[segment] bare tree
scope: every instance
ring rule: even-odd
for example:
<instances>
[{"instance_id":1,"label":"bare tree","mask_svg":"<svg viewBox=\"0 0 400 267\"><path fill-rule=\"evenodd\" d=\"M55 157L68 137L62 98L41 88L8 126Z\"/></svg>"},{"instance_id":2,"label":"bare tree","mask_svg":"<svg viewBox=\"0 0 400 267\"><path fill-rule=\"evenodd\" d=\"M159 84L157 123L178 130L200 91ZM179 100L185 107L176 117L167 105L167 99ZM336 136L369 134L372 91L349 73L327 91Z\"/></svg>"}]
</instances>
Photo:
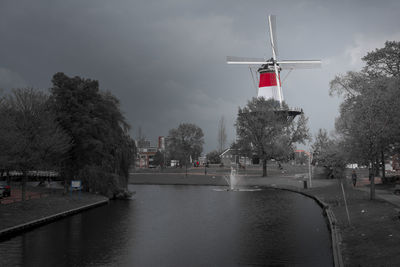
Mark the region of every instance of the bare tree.
<instances>
[{"instance_id":1,"label":"bare tree","mask_svg":"<svg viewBox=\"0 0 400 267\"><path fill-rule=\"evenodd\" d=\"M49 108L47 95L30 88L27 89L14 89L11 95L8 95L0 105L0 123L2 126L0 132L0 146L3 155L0 159L0 167L9 170L18 170L23 173L22 182L22 199L25 200L27 175L29 170L60 169L61 162L67 158L67 153L71 147L71 139L56 121L56 118Z\"/></svg>"},{"instance_id":2,"label":"bare tree","mask_svg":"<svg viewBox=\"0 0 400 267\"><path fill-rule=\"evenodd\" d=\"M225 121L224 116L221 116L220 121L219 119L218 130L218 151L221 153L225 148L226 141L227 137L226 132Z\"/></svg>"},{"instance_id":3,"label":"bare tree","mask_svg":"<svg viewBox=\"0 0 400 267\"><path fill-rule=\"evenodd\" d=\"M137 144L138 148L143 148L149 146L148 141L147 142L146 137L142 130L141 126L140 125L138 129L137 140Z\"/></svg>"}]
</instances>

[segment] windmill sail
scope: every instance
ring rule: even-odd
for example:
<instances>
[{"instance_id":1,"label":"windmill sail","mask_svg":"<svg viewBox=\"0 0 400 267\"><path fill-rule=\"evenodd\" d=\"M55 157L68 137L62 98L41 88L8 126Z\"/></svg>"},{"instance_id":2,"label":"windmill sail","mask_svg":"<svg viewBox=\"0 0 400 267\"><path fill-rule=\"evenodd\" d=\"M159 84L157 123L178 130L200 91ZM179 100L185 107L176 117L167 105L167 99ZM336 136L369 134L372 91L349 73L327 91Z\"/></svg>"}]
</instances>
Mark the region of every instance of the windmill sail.
<instances>
[{"instance_id":1,"label":"windmill sail","mask_svg":"<svg viewBox=\"0 0 400 267\"><path fill-rule=\"evenodd\" d=\"M271 64L274 62L270 61L260 58L251 58L241 57L227 56L227 64L235 64L252 65L256 65Z\"/></svg>"},{"instance_id":2,"label":"windmill sail","mask_svg":"<svg viewBox=\"0 0 400 267\"><path fill-rule=\"evenodd\" d=\"M277 44L276 29L276 16L274 15L269 15L268 18L269 29L271 46L273 54L273 58L275 61L278 54Z\"/></svg>"},{"instance_id":3,"label":"windmill sail","mask_svg":"<svg viewBox=\"0 0 400 267\"><path fill-rule=\"evenodd\" d=\"M278 61L277 63L281 69L305 69L320 68L321 66L321 61L319 60L284 60L282 61Z\"/></svg>"},{"instance_id":4,"label":"windmill sail","mask_svg":"<svg viewBox=\"0 0 400 267\"><path fill-rule=\"evenodd\" d=\"M321 67L321 60L277 60L278 53L276 31L276 16L272 15L268 15L268 28L270 41L272 52L272 58L267 60L260 58L255 58L237 57L227 56L227 64L236 64L254 66L261 66L258 70L260 74L259 83L258 97L263 97L267 99L271 98L279 101L282 107L283 96L280 78L280 70L306 69L317 68Z\"/></svg>"}]
</instances>

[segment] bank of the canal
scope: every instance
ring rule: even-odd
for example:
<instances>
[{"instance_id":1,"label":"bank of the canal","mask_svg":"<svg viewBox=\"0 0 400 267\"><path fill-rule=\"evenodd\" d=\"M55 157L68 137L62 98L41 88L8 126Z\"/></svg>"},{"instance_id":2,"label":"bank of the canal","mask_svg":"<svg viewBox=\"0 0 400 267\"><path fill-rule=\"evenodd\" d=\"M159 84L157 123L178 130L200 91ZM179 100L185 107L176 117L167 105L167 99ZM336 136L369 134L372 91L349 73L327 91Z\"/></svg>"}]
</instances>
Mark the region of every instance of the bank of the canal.
<instances>
[{"instance_id":1,"label":"bank of the canal","mask_svg":"<svg viewBox=\"0 0 400 267\"><path fill-rule=\"evenodd\" d=\"M56 190L48 193L43 198L30 199L26 201L17 201L12 203L0 205L0 241L18 234L25 231L76 213L108 203L108 198L98 195L82 192L75 192L71 194L63 195L61 190Z\"/></svg>"},{"instance_id":2,"label":"bank of the canal","mask_svg":"<svg viewBox=\"0 0 400 267\"><path fill-rule=\"evenodd\" d=\"M332 233L331 237L335 262L335 266L340 266L342 261L347 266L400 266L400 254L398 254L398 245L400 241L400 225L399 206L385 200L379 196L385 191L377 189L377 200L370 201L365 184L361 183L357 188L353 188L348 181L344 180L344 188L346 195L350 219L349 223L344 202L342 189L338 180L313 180L313 188L303 189L303 181L300 176L284 177L269 177L265 178L248 176L242 180L243 185L252 186L256 185L279 188L298 192L315 198L320 205L325 211ZM28 229L86 209L107 203L108 199L102 196L85 193L68 195L63 195L58 191L47 195L43 198L26 201L0 205L0 239L10 237ZM211 175L201 176L192 174L187 177L182 175L147 175L133 176L130 180L131 184L158 184L197 184L210 185L214 183L219 185L226 183L221 175Z\"/></svg>"}]
</instances>

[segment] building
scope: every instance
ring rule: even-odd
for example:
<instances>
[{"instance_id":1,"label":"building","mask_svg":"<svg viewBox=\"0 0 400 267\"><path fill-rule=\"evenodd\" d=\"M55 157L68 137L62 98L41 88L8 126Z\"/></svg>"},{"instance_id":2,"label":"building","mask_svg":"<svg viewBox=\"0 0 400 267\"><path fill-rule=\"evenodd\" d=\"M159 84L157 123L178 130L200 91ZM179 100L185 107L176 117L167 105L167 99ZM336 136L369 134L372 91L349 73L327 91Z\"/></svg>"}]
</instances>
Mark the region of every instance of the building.
<instances>
[{"instance_id":1,"label":"building","mask_svg":"<svg viewBox=\"0 0 400 267\"><path fill-rule=\"evenodd\" d=\"M165 137L161 136L158 137L158 142L157 147L153 146L151 146L151 141L147 140L136 141L137 149L137 154L136 167L139 168L153 168L157 167L154 163L153 165L154 158L158 150L159 151L164 154L165 150Z\"/></svg>"},{"instance_id":2,"label":"building","mask_svg":"<svg viewBox=\"0 0 400 267\"><path fill-rule=\"evenodd\" d=\"M158 149L155 147L148 147L146 148L138 148L138 153L137 157L136 166L139 168L152 168L156 167L153 163L155 154L157 153Z\"/></svg>"},{"instance_id":3,"label":"building","mask_svg":"<svg viewBox=\"0 0 400 267\"><path fill-rule=\"evenodd\" d=\"M157 153L158 149L157 147L153 147L151 146L151 142L149 140L141 139L143 140L139 140L135 141L137 146L136 167L137 168L148 168L157 167L151 162L153 162L155 154Z\"/></svg>"},{"instance_id":4,"label":"building","mask_svg":"<svg viewBox=\"0 0 400 267\"><path fill-rule=\"evenodd\" d=\"M238 163L244 166L245 165L250 165L252 164L252 160L250 158L243 156L238 155L238 154L237 150L228 148L230 149L227 149L220 154L221 162L224 166L229 166L234 165L237 163Z\"/></svg>"},{"instance_id":5,"label":"building","mask_svg":"<svg viewBox=\"0 0 400 267\"><path fill-rule=\"evenodd\" d=\"M158 139L158 149L161 151L165 151L165 146L166 148L165 141L165 137L163 136L159 136Z\"/></svg>"}]
</instances>

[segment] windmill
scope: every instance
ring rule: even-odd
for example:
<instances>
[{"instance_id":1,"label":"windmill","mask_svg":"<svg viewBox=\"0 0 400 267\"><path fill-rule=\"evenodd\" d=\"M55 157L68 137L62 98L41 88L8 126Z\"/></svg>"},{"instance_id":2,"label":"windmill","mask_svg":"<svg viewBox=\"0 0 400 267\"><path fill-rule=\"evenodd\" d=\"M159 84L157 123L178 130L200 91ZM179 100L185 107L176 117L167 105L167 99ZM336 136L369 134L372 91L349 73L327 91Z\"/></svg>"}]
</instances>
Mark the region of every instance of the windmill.
<instances>
[{"instance_id":1,"label":"windmill","mask_svg":"<svg viewBox=\"0 0 400 267\"><path fill-rule=\"evenodd\" d=\"M269 33L272 52L272 56L270 59L254 58L248 58L228 56L227 61L228 64L235 64L248 65L250 69L255 66L258 68L255 77L259 77L258 84L258 91L257 96L267 99L273 99L278 100L282 109L283 96L280 75L281 70L289 70L288 74L294 69L304 69L317 68L321 66L321 60L277 60L278 50L277 51L276 26L276 16L272 15L268 16ZM289 115L296 116L302 112L298 110L288 110ZM253 77L254 80L253 72L251 72Z\"/></svg>"}]
</instances>

